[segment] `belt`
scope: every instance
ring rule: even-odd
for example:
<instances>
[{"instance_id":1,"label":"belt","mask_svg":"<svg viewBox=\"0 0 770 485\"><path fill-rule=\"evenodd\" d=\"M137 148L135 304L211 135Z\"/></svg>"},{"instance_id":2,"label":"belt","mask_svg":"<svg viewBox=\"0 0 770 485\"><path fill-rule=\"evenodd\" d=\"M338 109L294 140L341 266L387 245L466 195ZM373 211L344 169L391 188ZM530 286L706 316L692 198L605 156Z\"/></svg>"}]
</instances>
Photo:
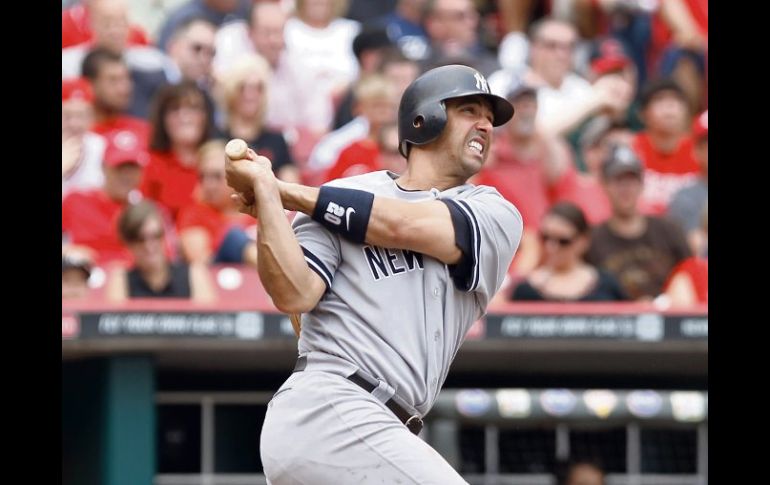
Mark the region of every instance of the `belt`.
<instances>
[{"instance_id":1,"label":"belt","mask_svg":"<svg viewBox=\"0 0 770 485\"><path fill-rule=\"evenodd\" d=\"M423 427L423 421L419 415L411 415L391 397L384 403L386 407L392 411L399 419L413 434L418 435ZM346 378L370 393L378 387L371 383L362 376L360 372L356 372ZM307 357L303 355L299 357L294 368L294 372L299 372L304 370L307 365Z\"/></svg>"}]
</instances>

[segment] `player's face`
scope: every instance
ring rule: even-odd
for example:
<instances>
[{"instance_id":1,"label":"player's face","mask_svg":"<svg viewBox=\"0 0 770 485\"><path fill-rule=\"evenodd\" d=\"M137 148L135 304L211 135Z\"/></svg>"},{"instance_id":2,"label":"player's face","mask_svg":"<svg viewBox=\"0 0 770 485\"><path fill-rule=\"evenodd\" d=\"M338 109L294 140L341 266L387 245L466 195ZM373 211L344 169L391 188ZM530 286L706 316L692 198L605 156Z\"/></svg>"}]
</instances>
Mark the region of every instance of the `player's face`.
<instances>
[{"instance_id":1,"label":"player's face","mask_svg":"<svg viewBox=\"0 0 770 485\"><path fill-rule=\"evenodd\" d=\"M634 173L622 173L604 181L606 191L614 213L621 217L629 217L636 214L638 200L642 193L643 183L639 175Z\"/></svg>"},{"instance_id":2,"label":"player's face","mask_svg":"<svg viewBox=\"0 0 770 485\"><path fill-rule=\"evenodd\" d=\"M587 238L578 234L577 229L568 221L556 215L550 214L543 219L540 229L540 234L543 250L546 265L558 269L569 267L577 262L587 248Z\"/></svg>"},{"instance_id":3,"label":"player's face","mask_svg":"<svg viewBox=\"0 0 770 485\"><path fill-rule=\"evenodd\" d=\"M459 174L467 178L478 172L486 161L491 148L493 128L493 114L490 104L480 96L472 96L445 101L448 120L444 130L439 138L439 144L447 151L448 161L452 167L460 170Z\"/></svg>"}]
</instances>

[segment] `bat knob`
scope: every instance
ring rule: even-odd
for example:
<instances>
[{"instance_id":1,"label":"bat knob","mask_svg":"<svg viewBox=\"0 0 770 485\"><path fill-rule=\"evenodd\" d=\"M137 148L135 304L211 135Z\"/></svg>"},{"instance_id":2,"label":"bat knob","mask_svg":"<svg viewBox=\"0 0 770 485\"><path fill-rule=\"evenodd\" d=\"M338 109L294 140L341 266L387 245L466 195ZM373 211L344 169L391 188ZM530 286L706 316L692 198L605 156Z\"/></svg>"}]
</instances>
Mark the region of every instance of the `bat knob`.
<instances>
[{"instance_id":1,"label":"bat knob","mask_svg":"<svg viewBox=\"0 0 770 485\"><path fill-rule=\"evenodd\" d=\"M232 139L226 144L225 148L225 152L229 159L234 160L244 159L247 158L247 154L248 146L244 140L240 139Z\"/></svg>"}]
</instances>

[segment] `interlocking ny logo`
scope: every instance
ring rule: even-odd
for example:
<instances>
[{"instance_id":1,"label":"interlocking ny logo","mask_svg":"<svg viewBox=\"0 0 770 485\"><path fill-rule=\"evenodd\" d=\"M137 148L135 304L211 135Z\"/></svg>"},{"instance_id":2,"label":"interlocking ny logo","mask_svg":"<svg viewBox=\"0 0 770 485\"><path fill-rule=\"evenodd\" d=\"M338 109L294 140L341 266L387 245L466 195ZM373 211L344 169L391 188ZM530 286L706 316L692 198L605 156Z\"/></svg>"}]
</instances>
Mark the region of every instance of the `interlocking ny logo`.
<instances>
[{"instance_id":1,"label":"interlocking ny logo","mask_svg":"<svg viewBox=\"0 0 770 485\"><path fill-rule=\"evenodd\" d=\"M476 88L484 91L488 93L489 89L487 81L480 73L476 72L474 75L474 77L476 81Z\"/></svg>"}]
</instances>

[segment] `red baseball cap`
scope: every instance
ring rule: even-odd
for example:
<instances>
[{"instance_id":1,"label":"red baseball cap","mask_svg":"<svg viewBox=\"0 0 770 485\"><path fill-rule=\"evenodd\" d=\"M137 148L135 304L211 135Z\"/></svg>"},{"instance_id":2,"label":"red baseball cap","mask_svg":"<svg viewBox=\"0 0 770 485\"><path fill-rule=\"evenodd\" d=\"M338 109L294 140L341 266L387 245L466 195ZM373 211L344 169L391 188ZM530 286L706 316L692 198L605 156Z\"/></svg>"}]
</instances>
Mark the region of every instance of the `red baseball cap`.
<instances>
[{"instance_id":1,"label":"red baseball cap","mask_svg":"<svg viewBox=\"0 0 770 485\"><path fill-rule=\"evenodd\" d=\"M107 137L107 145L105 149L104 160L104 166L113 167L126 163L135 163L142 167L146 166L149 161L149 155L142 147L137 136L130 131L125 130L114 133Z\"/></svg>"},{"instance_id":2,"label":"red baseball cap","mask_svg":"<svg viewBox=\"0 0 770 485\"><path fill-rule=\"evenodd\" d=\"M695 140L699 140L700 138L708 136L708 109L695 118L692 127L692 135Z\"/></svg>"},{"instance_id":3,"label":"red baseball cap","mask_svg":"<svg viewBox=\"0 0 770 485\"><path fill-rule=\"evenodd\" d=\"M610 72L621 70L631 64L631 60L626 53L624 47L618 40L611 38L607 38L598 42L595 47L591 57L591 68L595 74L601 76Z\"/></svg>"},{"instance_id":4,"label":"red baseball cap","mask_svg":"<svg viewBox=\"0 0 770 485\"><path fill-rule=\"evenodd\" d=\"M62 103L74 99L81 99L89 103L93 102L94 97L92 88L90 82L84 78L73 78L62 80Z\"/></svg>"}]
</instances>

